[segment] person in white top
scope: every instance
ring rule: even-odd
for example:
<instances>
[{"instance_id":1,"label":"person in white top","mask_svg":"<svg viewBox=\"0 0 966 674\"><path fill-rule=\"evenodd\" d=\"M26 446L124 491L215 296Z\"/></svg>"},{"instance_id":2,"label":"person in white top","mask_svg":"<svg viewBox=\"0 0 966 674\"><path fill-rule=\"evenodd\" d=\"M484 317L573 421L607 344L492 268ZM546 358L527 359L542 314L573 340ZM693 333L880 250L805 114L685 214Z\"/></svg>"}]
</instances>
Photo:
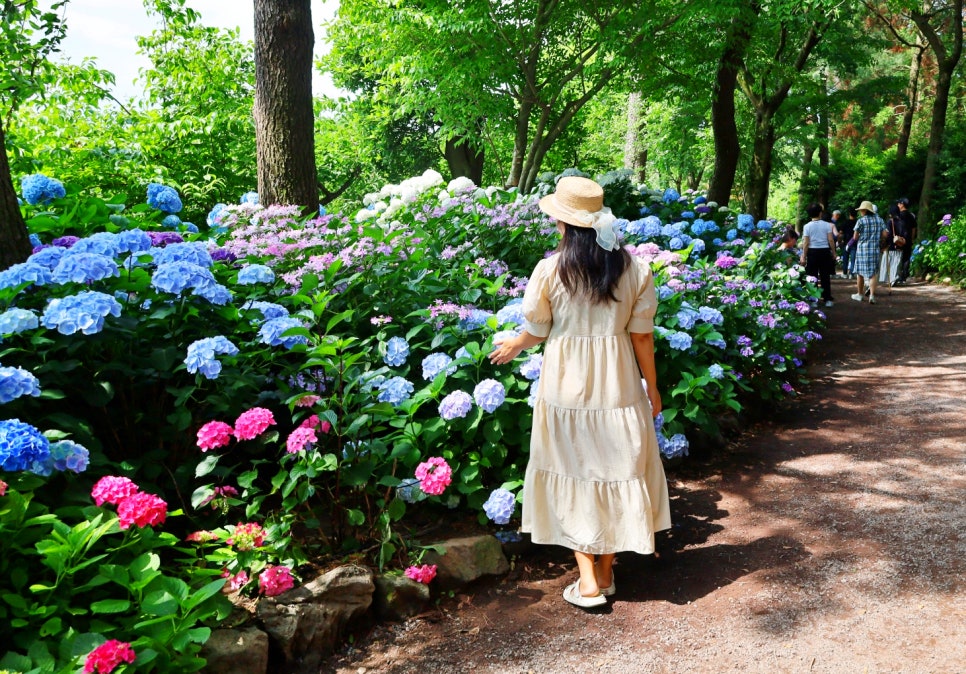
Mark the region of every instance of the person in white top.
<instances>
[{"instance_id":1,"label":"person in white top","mask_svg":"<svg viewBox=\"0 0 966 674\"><path fill-rule=\"evenodd\" d=\"M822 219L823 205L816 203L811 203L805 210L811 220L804 226L800 243L802 251L801 262L805 267L807 275L819 278L822 291L822 299L826 307L833 307L833 299L831 291L831 276L834 272L836 261L834 228L832 224Z\"/></svg>"}]
</instances>

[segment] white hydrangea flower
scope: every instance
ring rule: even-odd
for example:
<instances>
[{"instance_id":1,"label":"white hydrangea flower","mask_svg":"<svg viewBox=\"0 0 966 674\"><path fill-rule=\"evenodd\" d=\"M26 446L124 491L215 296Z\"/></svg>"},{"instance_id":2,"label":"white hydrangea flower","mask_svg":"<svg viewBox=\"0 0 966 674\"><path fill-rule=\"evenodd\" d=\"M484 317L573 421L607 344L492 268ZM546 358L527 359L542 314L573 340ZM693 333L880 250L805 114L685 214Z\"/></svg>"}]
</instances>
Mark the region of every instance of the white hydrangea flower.
<instances>
[{"instance_id":1,"label":"white hydrangea flower","mask_svg":"<svg viewBox=\"0 0 966 674\"><path fill-rule=\"evenodd\" d=\"M465 190L476 187L475 183L468 177L463 176L452 179L447 185L447 190L451 193L456 193L454 192Z\"/></svg>"}]
</instances>

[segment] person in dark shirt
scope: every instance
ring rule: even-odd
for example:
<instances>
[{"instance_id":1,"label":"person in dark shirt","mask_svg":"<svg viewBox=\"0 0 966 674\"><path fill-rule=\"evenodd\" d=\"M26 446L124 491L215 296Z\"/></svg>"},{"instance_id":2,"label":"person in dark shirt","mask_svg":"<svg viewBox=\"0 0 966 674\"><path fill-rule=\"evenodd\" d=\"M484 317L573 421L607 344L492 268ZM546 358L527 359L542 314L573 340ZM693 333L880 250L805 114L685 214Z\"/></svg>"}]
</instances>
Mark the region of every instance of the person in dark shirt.
<instances>
[{"instance_id":1,"label":"person in dark shirt","mask_svg":"<svg viewBox=\"0 0 966 674\"><path fill-rule=\"evenodd\" d=\"M897 284L905 284L910 272L910 262L912 250L918 231L918 225L916 217L909 209L910 202L908 198L904 197L898 200L899 216L897 220L897 235L901 236L906 240L905 244L901 249L901 259Z\"/></svg>"},{"instance_id":2,"label":"person in dark shirt","mask_svg":"<svg viewBox=\"0 0 966 674\"><path fill-rule=\"evenodd\" d=\"M851 273L850 266L853 251L847 247L848 242L852 239L854 233L855 219L851 215L843 214L838 209L832 212L833 223L838 233L836 241L836 245L840 252L840 256L842 267L842 277L849 278Z\"/></svg>"}]
</instances>

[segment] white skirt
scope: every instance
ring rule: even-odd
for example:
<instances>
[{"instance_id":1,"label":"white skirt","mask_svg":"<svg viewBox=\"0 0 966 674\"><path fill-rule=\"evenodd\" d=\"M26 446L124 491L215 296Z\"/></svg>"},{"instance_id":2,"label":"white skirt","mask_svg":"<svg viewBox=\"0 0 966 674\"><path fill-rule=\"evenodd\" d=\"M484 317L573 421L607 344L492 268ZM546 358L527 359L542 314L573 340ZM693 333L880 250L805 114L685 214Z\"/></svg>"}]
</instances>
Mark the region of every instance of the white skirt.
<instances>
[{"instance_id":1,"label":"white skirt","mask_svg":"<svg viewBox=\"0 0 966 674\"><path fill-rule=\"evenodd\" d=\"M879 275L878 279L880 283L888 283L890 284L899 279L899 270L901 262L901 251L897 250L887 250L882 253L879 268Z\"/></svg>"}]
</instances>

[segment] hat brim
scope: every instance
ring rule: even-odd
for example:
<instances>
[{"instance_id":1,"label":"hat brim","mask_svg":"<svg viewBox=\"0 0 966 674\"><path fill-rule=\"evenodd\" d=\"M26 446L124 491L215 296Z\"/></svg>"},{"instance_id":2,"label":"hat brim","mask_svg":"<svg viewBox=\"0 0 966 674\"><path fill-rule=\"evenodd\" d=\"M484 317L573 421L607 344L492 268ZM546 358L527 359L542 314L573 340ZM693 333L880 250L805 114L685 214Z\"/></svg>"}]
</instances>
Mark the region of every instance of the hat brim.
<instances>
[{"instance_id":1,"label":"hat brim","mask_svg":"<svg viewBox=\"0 0 966 674\"><path fill-rule=\"evenodd\" d=\"M541 198L538 203L540 210L552 218L558 221L573 225L569 220L574 219L563 210L559 206L554 198L554 194L550 194Z\"/></svg>"}]
</instances>

